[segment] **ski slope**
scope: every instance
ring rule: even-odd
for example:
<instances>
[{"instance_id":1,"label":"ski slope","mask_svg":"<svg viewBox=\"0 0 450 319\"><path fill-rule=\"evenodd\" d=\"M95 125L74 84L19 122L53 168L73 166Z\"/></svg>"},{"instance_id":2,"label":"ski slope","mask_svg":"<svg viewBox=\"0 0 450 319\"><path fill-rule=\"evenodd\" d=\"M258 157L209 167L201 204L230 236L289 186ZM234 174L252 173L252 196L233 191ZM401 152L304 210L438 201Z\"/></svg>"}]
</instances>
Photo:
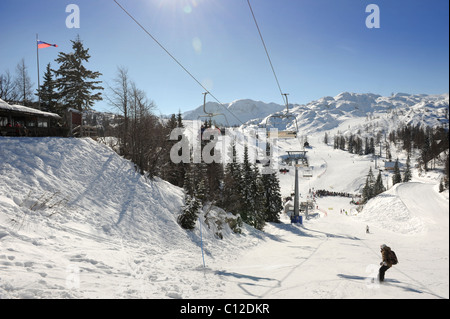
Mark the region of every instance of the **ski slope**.
<instances>
[{"instance_id":1,"label":"ski slope","mask_svg":"<svg viewBox=\"0 0 450 319\"><path fill-rule=\"evenodd\" d=\"M310 213L311 217L301 226L290 225L288 218L284 215L283 224L271 224L265 228L271 239L249 252L219 273L230 286L225 297L254 298L311 298L316 299L333 298L448 298L449 267L448 194L439 194L435 180L416 177L416 182L397 185L378 197L370 201L362 212L358 213L355 206L350 204L350 199L342 197L324 197L317 200L318 209ZM356 193L364 184L369 167L374 165L370 158L355 156L320 143L318 135L312 148L306 150L315 175L311 178L300 178L300 191L304 200L311 187L341 192ZM384 243L395 249L400 263L387 271L385 283L381 285L371 280L378 272L380 257L379 246ZM293 167L287 176L281 176L283 195L287 195L292 191ZM285 141L284 144L293 144L297 141ZM371 233L365 232L367 224Z\"/></svg>"},{"instance_id":2,"label":"ski slope","mask_svg":"<svg viewBox=\"0 0 450 319\"><path fill-rule=\"evenodd\" d=\"M160 180L150 181L136 173L131 163L121 158L107 147L89 139L25 138L1 138L0 143L0 298L237 298L241 299L268 298L449 298L448 192L438 193L436 176L431 173L423 176L414 175L413 183L397 185L368 203L363 211L358 213L347 197L325 197L317 199L317 205L303 225L291 225L287 216L283 215L281 224L268 224L263 233L246 226L240 236L225 228L223 240L217 239L201 217L194 232L183 231L175 222L183 199L182 190ZM304 201L310 188L357 193L364 184L369 167L374 165L371 158L356 156L321 143L322 134L308 137L312 148L306 150L314 173L311 179L300 177L300 191ZM396 251L400 263L386 273L387 284L371 283L380 262L379 246L384 243ZM289 174L279 176L283 195L288 196L292 190L294 170L291 166ZM278 143L281 156L286 149L299 148L299 140L285 140ZM204 268L201 248L202 244L204 249ZM364 232L367 224L371 233Z\"/></svg>"}]
</instances>

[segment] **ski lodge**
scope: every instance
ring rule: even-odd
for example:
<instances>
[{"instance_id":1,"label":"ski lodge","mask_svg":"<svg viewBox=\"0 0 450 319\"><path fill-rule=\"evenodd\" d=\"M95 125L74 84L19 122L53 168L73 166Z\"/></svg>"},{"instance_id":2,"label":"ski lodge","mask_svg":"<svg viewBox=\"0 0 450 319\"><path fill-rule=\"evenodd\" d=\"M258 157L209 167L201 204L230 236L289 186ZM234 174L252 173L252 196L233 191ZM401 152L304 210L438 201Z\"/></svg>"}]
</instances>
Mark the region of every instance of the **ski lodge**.
<instances>
[{"instance_id":1,"label":"ski lodge","mask_svg":"<svg viewBox=\"0 0 450 319\"><path fill-rule=\"evenodd\" d=\"M70 136L77 137L83 137L87 136L92 137L97 137L97 128L81 124L83 117L82 112L69 108L66 112L64 118L57 114L43 111L36 109L20 105L11 105L0 99L0 136L19 136L40 137L51 136L66 137ZM66 123L63 125L60 123Z\"/></svg>"}]
</instances>

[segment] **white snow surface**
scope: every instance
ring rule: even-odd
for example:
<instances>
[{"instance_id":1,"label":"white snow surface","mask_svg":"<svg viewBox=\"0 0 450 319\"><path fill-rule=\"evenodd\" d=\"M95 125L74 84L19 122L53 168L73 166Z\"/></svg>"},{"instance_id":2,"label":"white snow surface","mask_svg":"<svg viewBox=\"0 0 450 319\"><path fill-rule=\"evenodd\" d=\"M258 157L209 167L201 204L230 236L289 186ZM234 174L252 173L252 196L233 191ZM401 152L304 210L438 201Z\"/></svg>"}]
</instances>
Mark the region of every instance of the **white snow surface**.
<instances>
[{"instance_id":1,"label":"white snow surface","mask_svg":"<svg viewBox=\"0 0 450 319\"><path fill-rule=\"evenodd\" d=\"M449 192L438 193L439 174L434 172L419 175L415 170L413 182L396 185L372 200L359 213L346 197L318 197L315 207L303 221L303 225L293 225L284 213L281 224L267 224L262 233L244 225L242 234L235 234L228 228L223 229L224 239L218 239L201 217L194 232L182 230L176 222L183 200L183 190L158 179L150 181L136 172L133 165L102 144L89 139L45 138L0 138L0 298L204 298L213 299L300 298L323 299L346 298L369 299L434 299L449 298ZM311 146L307 153L313 173L313 178L303 177L300 169L300 191L304 201L312 188L356 194L360 192L370 167L375 167L372 158L354 155L323 144L323 132L307 136ZM400 262L386 272L386 283L371 282L378 270L381 259L379 248L380 244L388 244L396 253ZM279 175L283 197L289 195L294 185L294 168L289 166L289 173ZM280 156L286 150L300 148L300 140L279 140ZM364 123L364 119L353 119L353 124ZM337 129L344 130L349 124L344 122ZM392 176L385 176L390 185ZM202 245L204 249L204 265L202 255Z\"/></svg>"}]
</instances>

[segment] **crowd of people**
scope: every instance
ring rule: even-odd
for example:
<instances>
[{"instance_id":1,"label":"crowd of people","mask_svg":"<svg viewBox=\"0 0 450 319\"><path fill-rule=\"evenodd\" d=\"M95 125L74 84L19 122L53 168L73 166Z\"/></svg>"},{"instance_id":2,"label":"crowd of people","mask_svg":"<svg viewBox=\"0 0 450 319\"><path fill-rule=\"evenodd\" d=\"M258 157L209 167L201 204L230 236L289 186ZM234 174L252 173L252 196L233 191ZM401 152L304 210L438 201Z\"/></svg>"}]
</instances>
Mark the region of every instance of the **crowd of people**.
<instances>
[{"instance_id":1,"label":"crowd of people","mask_svg":"<svg viewBox=\"0 0 450 319\"><path fill-rule=\"evenodd\" d=\"M317 191L313 191L313 192L316 197L335 196L346 197L351 198L360 197L360 195L351 194L346 192L337 192L325 190L315 190Z\"/></svg>"}]
</instances>

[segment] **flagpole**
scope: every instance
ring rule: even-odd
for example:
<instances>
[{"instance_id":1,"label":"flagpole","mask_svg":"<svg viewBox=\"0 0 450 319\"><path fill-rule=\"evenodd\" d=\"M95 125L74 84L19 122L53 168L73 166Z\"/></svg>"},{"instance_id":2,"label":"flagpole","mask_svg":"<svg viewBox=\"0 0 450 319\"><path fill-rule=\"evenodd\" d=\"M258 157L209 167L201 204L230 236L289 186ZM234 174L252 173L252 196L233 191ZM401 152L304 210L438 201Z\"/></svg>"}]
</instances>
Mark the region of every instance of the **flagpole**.
<instances>
[{"instance_id":1,"label":"flagpole","mask_svg":"<svg viewBox=\"0 0 450 319\"><path fill-rule=\"evenodd\" d=\"M39 111L41 108L41 103L40 90L40 86L39 63L39 55L38 38L38 34L36 34L36 43L37 61L37 68L38 86L38 99Z\"/></svg>"}]
</instances>

